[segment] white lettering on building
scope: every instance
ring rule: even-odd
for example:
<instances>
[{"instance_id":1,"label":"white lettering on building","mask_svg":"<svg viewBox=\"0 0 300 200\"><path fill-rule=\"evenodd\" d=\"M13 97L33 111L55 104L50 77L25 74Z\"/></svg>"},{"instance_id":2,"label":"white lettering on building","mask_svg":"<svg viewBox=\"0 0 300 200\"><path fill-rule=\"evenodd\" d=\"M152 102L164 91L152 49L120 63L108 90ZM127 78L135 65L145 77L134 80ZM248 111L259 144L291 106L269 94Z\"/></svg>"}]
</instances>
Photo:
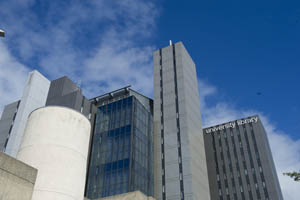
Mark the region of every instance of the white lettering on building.
<instances>
[{"instance_id":1,"label":"white lettering on building","mask_svg":"<svg viewBox=\"0 0 300 200\"><path fill-rule=\"evenodd\" d=\"M245 124L253 123L257 123L258 121L258 117L253 117L249 119L247 119L237 120L237 121L226 123L228 124L221 125L214 127L206 129L206 132L207 134L213 132L230 128L235 128L236 126L236 122L238 126Z\"/></svg>"}]
</instances>

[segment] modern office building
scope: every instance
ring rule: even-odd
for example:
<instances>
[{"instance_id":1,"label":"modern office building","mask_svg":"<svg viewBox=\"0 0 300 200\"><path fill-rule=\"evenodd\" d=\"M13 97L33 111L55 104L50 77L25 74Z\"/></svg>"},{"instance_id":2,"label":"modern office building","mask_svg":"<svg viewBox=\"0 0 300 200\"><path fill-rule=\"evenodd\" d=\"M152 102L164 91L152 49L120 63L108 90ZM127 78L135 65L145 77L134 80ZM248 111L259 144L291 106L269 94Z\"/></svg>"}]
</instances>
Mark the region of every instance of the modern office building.
<instances>
[{"instance_id":1,"label":"modern office building","mask_svg":"<svg viewBox=\"0 0 300 200\"><path fill-rule=\"evenodd\" d=\"M15 158L20 146L21 142L23 138L24 130L26 125L27 119L30 113L37 108L45 106L47 96L50 84L50 81L37 71L35 70L29 73L29 74L21 100L5 106L0 122L0 151L4 152L9 155Z\"/></svg>"},{"instance_id":2,"label":"modern office building","mask_svg":"<svg viewBox=\"0 0 300 200\"><path fill-rule=\"evenodd\" d=\"M21 100L5 106L0 123L0 150L14 157L19 153L18 158L37 168L42 177L38 177L35 184L42 188L48 199L56 199L50 195L66 194L80 200L84 191L86 199L120 199L127 198L169 200L283 200L265 130L258 116L254 116L202 129L196 68L194 62L181 42L154 51L154 101L133 90L128 86L87 100L79 86L65 76L50 82L37 71L31 71ZM36 197L43 194L38 191ZM88 131L83 127L89 127ZM68 174L71 178L66 178Z\"/></svg>"},{"instance_id":3,"label":"modern office building","mask_svg":"<svg viewBox=\"0 0 300 200\"><path fill-rule=\"evenodd\" d=\"M94 108L90 101L82 94L82 90L78 85L68 78L68 77L65 76L52 81L51 82L46 102L46 106L52 106L50 105L61 106L71 108L80 112L90 119L90 120L94 120L92 118L92 113L96 112L96 107Z\"/></svg>"},{"instance_id":4,"label":"modern office building","mask_svg":"<svg viewBox=\"0 0 300 200\"><path fill-rule=\"evenodd\" d=\"M30 113L38 108L53 106L67 107L80 112L90 120L91 126L91 137L89 137L89 149L88 158L86 162L87 170L86 194L90 197L97 198L139 190L147 196L153 196L153 106L153 100L146 97L133 90L128 87L94 98L90 100L83 96L81 88L67 77L62 77L50 82L37 71L33 71L29 76L24 92L24 94L21 100L5 106L0 123L0 142L2 151L8 151L15 156L20 150L20 146L24 136L25 127ZM14 148L8 148L10 143L14 144ZM107 171L107 166L111 166L111 170ZM16 128L18 134L13 134ZM98 158L100 154L105 157ZM97 139L103 138L102 142ZM107 142L116 141L111 144Z\"/></svg>"},{"instance_id":5,"label":"modern office building","mask_svg":"<svg viewBox=\"0 0 300 200\"><path fill-rule=\"evenodd\" d=\"M132 90L128 87L126 87L92 99L91 102L98 107L96 118L94 125L94 130L91 148L89 170L86 192L87 198L94 199L126 193L138 190L148 196L153 196L153 120L152 116L153 104L152 100Z\"/></svg>"},{"instance_id":6,"label":"modern office building","mask_svg":"<svg viewBox=\"0 0 300 200\"><path fill-rule=\"evenodd\" d=\"M203 130L205 141L206 154L208 170L211 198L213 200L283 200L281 191L271 152L266 132L258 115L210 127Z\"/></svg>"},{"instance_id":7,"label":"modern office building","mask_svg":"<svg viewBox=\"0 0 300 200\"><path fill-rule=\"evenodd\" d=\"M17 101L12 103L11 103L5 106L1 117L0 124L0 152L4 152L7 146L10 134L11 134L15 119L16 119L17 112L20 104L20 100Z\"/></svg>"},{"instance_id":8,"label":"modern office building","mask_svg":"<svg viewBox=\"0 0 300 200\"><path fill-rule=\"evenodd\" d=\"M154 52L154 145L155 155L154 159L155 163L155 179L154 183L155 187L155 198L159 200L187 199L190 200L208 200L210 199L204 143L202 131L198 89L198 84L195 64L181 42L179 42Z\"/></svg>"}]
</instances>

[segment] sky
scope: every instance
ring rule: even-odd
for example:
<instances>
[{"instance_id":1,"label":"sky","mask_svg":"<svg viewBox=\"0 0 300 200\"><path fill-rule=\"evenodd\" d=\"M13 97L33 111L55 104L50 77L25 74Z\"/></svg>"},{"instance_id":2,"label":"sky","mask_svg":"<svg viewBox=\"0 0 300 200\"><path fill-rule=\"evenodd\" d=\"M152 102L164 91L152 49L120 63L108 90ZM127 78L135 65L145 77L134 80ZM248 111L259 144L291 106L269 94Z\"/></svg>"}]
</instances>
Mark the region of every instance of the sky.
<instances>
[{"instance_id":1,"label":"sky","mask_svg":"<svg viewBox=\"0 0 300 200\"><path fill-rule=\"evenodd\" d=\"M6 30L6 38L0 38L0 114L4 105L21 98L28 72L36 69L51 80L67 75L82 87L85 95L91 97L128 85L148 96L153 97L153 75L152 52L169 44L169 40L175 42L182 41L196 64L202 116L204 127L256 114L260 115L267 131L276 167L284 196L288 200L298 200L300 195L299 184L281 174L285 171L300 170L300 118L298 114L300 110L299 76L300 72L300 2L292 0L238 1L185 1L171 0L122 0L106 1L54 0L50 1L32 0L0 0L0 29Z\"/></svg>"}]
</instances>

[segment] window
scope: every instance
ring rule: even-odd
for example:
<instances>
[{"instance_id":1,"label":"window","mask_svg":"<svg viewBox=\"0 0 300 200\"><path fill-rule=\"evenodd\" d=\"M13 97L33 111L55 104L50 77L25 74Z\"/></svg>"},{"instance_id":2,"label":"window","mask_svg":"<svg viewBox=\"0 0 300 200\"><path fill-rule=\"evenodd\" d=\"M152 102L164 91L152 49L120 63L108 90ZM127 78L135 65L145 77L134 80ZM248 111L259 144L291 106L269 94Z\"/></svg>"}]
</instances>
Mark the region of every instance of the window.
<instances>
[{"instance_id":1,"label":"window","mask_svg":"<svg viewBox=\"0 0 300 200\"><path fill-rule=\"evenodd\" d=\"M92 151L97 150L91 154L92 158L97 165L90 168L89 177L106 177L104 178L89 178L89 180L94 179L92 184L88 184L88 191L93 191L96 186L96 194L90 194L97 198L104 197L111 195L128 192L128 190L140 190L145 193L153 193L153 181L147 174L151 175L153 173L149 170L148 163L152 164L152 156L146 155L152 151L151 145L152 141L150 137L148 137L149 133L152 129L151 115L139 102L135 101L134 97L125 97L112 103L99 107L97 115L97 120L94 133L95 137L92 146L99 146L99 148L92 148ZM132 177L132 182L129 182L129 173ZM164 153L162 153L162 158L164 158ZM136 123L132 123L134 119ZM129 152L133 152L132 156ZM133 168L129 168L129 166L133 166ZM164 177L164 170L162 170L163 174Z\"/></svg>"},{"instance_id":2,"label":"window","mask_svg":"<svg viewBox=\"0 0 300 200\"><path fill-rule=\"evenodd\" d=\"M250 190L249 191L249 196L250 200L253 200L253 196Z\"/></svg>"},{"instance_id":3,"label":"window","mask_svg":"<svg viewBox=\"0 0 300 200\"><path fill-rule=\"evenodd\" d=\"M4 148L6 148L9 138L7 138L5 142Z\"/></svg>"},{"instance_id":4,"label":"window","mask_svg":"<svg viewBox=\"0 0 300 200\"><path fill-rule=\"evenodd\" d=\"M257 188L256 192L257 194L257 198L260 199L261 199L261 196L259 190Z\"/></svg>"},{"instance_id":5,"label":"window","mask_svg":"<svg viewBox=\"0 0 300 200\"><path fill-rule=\"evenodd\" d=\"M239 199L237 197L237 195L238 194L234 193L234 200L235 200Z\"/></svg>"},{"instance_id":6,"label":"window","mask_svg":"<svg viewBox=\"0 0 300 200\"><path fill-rule=\"evenodd\" d=\"M12 132L13 125L11 125L8 133L10 136L11 130Z\"/></svg>"}]
</instances>

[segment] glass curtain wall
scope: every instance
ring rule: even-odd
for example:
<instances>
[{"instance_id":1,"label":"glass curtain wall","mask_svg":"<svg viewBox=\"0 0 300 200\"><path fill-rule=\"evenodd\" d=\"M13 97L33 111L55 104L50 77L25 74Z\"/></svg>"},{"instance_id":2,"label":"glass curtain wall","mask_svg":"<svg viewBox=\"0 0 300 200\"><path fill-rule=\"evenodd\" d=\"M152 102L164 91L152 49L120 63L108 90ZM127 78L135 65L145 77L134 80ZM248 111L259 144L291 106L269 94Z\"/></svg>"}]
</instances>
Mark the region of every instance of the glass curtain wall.
<instances>
[{"instance_id":1,"label":"glass curtain wall","mask_svg":"<svg viewBox=\"0 0 300 200\"><path fill-rule=\"evenodd\" d=\"M149 196L153 196L153 132L152 127L153 123L152 114L146 110L142 104L133 96L131 96L99 107L97 113L91 156L91 162L89 167L88 186L87 196L91 199L110 196L129 192L139 190Z\"/></svg>"}]
</instances>

